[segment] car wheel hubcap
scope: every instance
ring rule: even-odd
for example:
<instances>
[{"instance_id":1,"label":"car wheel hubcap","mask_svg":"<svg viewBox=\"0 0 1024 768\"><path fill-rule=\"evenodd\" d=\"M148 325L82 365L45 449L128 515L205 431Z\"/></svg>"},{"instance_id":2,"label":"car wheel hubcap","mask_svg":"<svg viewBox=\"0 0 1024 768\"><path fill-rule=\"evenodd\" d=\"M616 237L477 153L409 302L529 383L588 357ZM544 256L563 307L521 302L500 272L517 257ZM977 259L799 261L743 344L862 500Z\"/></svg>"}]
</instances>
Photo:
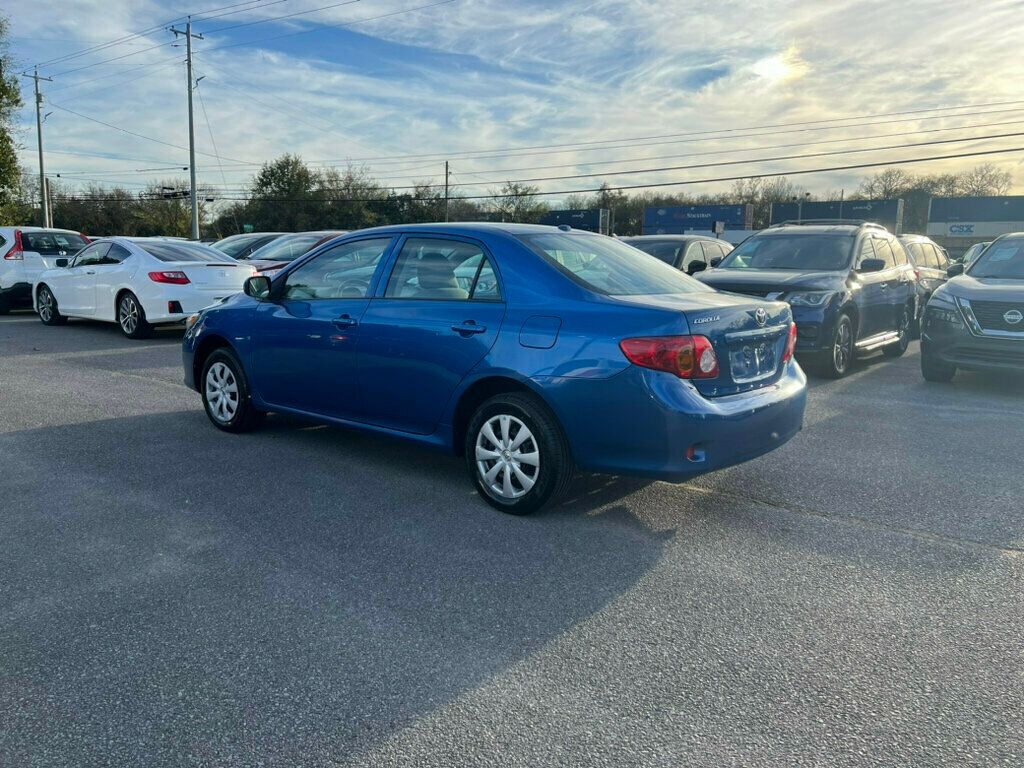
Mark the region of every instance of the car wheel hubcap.
<instances>
[{"instance_id":1,"label":"car wheel hubcap","mask_svg":"<svg viewBox=\"0 0 1024 768\"><path fill-rule=\"evenodd\" d=\"M226 423L230 421L236 413L238 408L238 383L232 370L225 363L217 362L207 372L205 384L205 393L209 411L218 422Z\"/></svg>"},{"instance_id":2,"label":"car wheel hubcap","mask_svg":"<svg viewBox=\"0 0 1024 768\"><path fill-rule=\"evenodd\" d=\"M506 501L520 498L529 492L535 485L539 475L540 455L538 444L528 427L519 419L506 413L489 418L483 425L478 433L475 445L475 456L477 469L484 486L493 495Z\"/></svg>"},{"instance_id":3,"label":"car wheel hubcap","mask_svg":"<svg viewBox=\"0 0 1024 768\"><path fill-rule=\"evenodd\" d=\"M52 297L48 291L44 291L40 294L39 301L39 314L44 321L49 321L53 315L53 301Z\"/></svg>"},{"instance_id":4,"label":"car wheel hubcap","mask_svg":"<svg viewBox=\"0 0 1024 768\"><path fill-rule=\"evenodd\" d=\"M844 371L848 365L851 354L851 347L852 335L850 327L848 323L843 323L838 330L834 347L834 362L835 366L838 371Z\"/></svg>"},{"instance_id":5,"label":"car wheel hubcap","mask_svg":"<svg viewBox=\"0 0 1024 768\"><path fill-rule=\"evenodd\" d=\"M137 328L139 319L139 312L137 304L129 297L125 297L122 301L120 307L120 324L123 330L129 334L133 333Z\"/></svg>"}]
</instances>

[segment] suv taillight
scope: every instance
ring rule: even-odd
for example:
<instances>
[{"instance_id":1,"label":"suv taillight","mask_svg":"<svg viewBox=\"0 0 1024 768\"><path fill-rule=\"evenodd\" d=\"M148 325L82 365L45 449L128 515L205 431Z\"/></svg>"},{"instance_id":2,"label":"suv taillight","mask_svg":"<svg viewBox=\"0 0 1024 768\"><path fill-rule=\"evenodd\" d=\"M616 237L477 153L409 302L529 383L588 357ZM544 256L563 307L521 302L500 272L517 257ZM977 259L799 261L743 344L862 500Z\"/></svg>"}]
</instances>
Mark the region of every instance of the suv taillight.
<instances>
[{"instance_id":1,"label":"suv taillight","mask_svg":"<svg viewBox=\"0 0 1024 768\"><path fill-rule=\"evenodd\" d=\"M22 232L19 230L15 230L14 235L14 244L13 246L4 257L5 260L24 260L24 252L22 240Z\"/></svg>"},{"instance_id":2,"label":"suv taillight","mask_svg":"<svg viewBox=\"0 0 1024 768\"><path fill-rule=\"evenodd\" d=\"M159 271L155 272L149 272L148 275L151 280L158 283L183 285L191 282L188 277L184 272L178 271Z\"/></svg>"},{"instance_id":3,"label":"suv taillight","mask_svg":"<svg viewBox=\"0 0 1024 768\"><path fill-rule=\"evenodd\" d=\"M787 362L793 358L795 351L798 333L796 323L791 323L782 362Z\"/></svg>"},{"instance_id":4,"label":"suv taillight","mask_svg":"<svg viewBox=\"0 0 1024 768\"><path fill-rule=\"evenodd\" d=\"M623 353L630 362L641 367L668 372L683 378L692 379L709 379L719 376L719 367L716 354L710 340L703 336L668 336L664 337L644 337L623 339L619 346Z\"/></svg>"}]
</instances>

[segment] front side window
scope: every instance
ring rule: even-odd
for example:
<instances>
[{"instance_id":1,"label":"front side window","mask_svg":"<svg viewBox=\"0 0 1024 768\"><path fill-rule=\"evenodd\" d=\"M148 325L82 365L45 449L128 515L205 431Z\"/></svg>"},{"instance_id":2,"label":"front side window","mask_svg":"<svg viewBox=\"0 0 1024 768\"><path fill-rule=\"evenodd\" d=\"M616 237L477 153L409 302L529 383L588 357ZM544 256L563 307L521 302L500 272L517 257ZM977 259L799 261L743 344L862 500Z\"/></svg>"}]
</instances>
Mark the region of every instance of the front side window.
<instances>
[{"instance_id":1,"label":"front side window","mask_svg":"<svg viewBox=\"0 0 1024 768\"><path fill-rule=\"evenodd\" d=\"M479 246L465 242L435 238L409 238L404 244L392 272L385 294L389 298L398 298L432 300L501 300L501 294L493 267Z\"/></svg>"},{"instance_id":2,"label":"front side window","mask_svg":"<svg viewBox=\"0 0 1024 768\"><path fill-rule=\"evenodd\" d=\"M881 238L873 238L876 258L883 260L885 263L884 269L892 269L895 265L895 261L893 251L888 240Z\"/></svg>"},{"instance_id":3,"label":"front side window","mask_svg":"<svg viewBox=\"0 0 1024 768\"><path fill-rule=\"evenodd\" d=\"M973 277L982 279L986 278L999 279L1024 279L1024 238L1014 238L992 243L975 259L968 273Z\"/></svg>"},{"instance_id":4,"label":"front side window","mask_svg":"<svg viewBox=\"0 0 1024 768\"><path fill-rule=\"evenodd\" d=\"M111 245L109 242L101 242L89 246L80 251L75 258L72 265L76 267L87 266L92 266L101 263L105 257Z\"/></svg>"},{"instance_id":5,"label":"front side window","mask_svg":"<svg viewBox=\"0 0 1024 768\"><path fill-rule=\"evenodd\" d=\"M377 238L340 244L317 255L288 274L280 298L293 300L354 299L367 297L378 264L391 242L391 238Z\"/></svg>"},{"instance_id":6,"label":"front side window","mask_svg":"<svg viewBox=\"0 0 1024 768\"><path fill-rule=\"evenodd\" d=\"M908 265L908 259L906 251L902 243L898 239L894 239L889 241L894 257L894 262L896 266Z\"/></svg>"},{"instance_id":7,"label":"front side window","mask_svg":"<svg viewBox=\"0 0 1024 768\"><path fill-rule=\"evenodd\" d=\"M796 234L774 234L752 237L732 251L718 267L725 269L763 269L817 271L832 271L848 269L855 239L849 235L833 234Z\"/></svg>"},{"instance_id":8,"label":"front side window","mask_svg":"<svg viewBox=\"0 0 1024 768\"><path fill-rule=\"evenodd\" d=\"M578 233L555 233L520 236L521 240L577 283L595 292L607 295L645 295L705 292L712 289L671 266L656 259L649 258L635 249L609 237Z\"/></svg>"}]
</instances>

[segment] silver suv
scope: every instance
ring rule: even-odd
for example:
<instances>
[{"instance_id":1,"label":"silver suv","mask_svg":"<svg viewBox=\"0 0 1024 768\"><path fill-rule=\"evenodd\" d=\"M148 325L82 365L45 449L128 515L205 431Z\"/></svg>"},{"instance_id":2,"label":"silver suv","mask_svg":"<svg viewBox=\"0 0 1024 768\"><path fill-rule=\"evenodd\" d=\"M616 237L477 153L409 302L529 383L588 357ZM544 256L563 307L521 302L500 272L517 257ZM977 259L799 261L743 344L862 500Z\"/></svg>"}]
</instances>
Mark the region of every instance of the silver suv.
<instances>
[{"instance_id":1,"label":"silver suv","mask_svg":"<svg viewBox=\"0 0 1024 768\"><path fill-rule=\"evenodd\" d=\"M47 229L36 227L0 227L0 314L5 314L15 305L31 306L32 285L43 271L58 266L58 260L71 258L89 242L88 238L75 231L59 229Z\"/></svg>"}]
</instances>

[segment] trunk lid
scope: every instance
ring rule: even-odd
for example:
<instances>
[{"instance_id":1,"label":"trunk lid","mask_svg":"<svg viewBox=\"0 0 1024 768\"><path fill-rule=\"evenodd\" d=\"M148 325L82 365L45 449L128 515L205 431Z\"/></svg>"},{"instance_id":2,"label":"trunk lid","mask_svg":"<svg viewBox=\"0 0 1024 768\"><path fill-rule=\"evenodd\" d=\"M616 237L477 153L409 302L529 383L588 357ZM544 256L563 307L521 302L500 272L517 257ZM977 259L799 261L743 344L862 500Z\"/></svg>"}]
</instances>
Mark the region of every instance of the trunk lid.
<instances>
[{"instance_id":1,"label":"trunk lid","mask_svg":"<svg viewBox=\"0 0 1024 768\"><path fill-rule=\"evenodd\" d=\"M167 263L161 265L161 271L181 271L188 277L191 284L198 290L215 292L224 295L242 290L244 284L247 278L254 275L255 271L251 266L225 260L217 263L189 261L185 262Z\"/></svg>"},{"instance_id":2,"label":"trunk lid","mask_svg":"<svg viewBox=\"0 0 1024 768\"><path fill-rule=\"evenodd\" d=\"M792 320L791 308L785 302L761 300L744 296L709 291L696 293L623 297L615 297L620 301L678 312L685 318L686 329L678 332L708 337L714 349L719 365L719 376L713 379L691 379L692 384L706 397L723 396L770 386L780 378L784 369L782 361Z\"/></svg>"}]
</instances>

